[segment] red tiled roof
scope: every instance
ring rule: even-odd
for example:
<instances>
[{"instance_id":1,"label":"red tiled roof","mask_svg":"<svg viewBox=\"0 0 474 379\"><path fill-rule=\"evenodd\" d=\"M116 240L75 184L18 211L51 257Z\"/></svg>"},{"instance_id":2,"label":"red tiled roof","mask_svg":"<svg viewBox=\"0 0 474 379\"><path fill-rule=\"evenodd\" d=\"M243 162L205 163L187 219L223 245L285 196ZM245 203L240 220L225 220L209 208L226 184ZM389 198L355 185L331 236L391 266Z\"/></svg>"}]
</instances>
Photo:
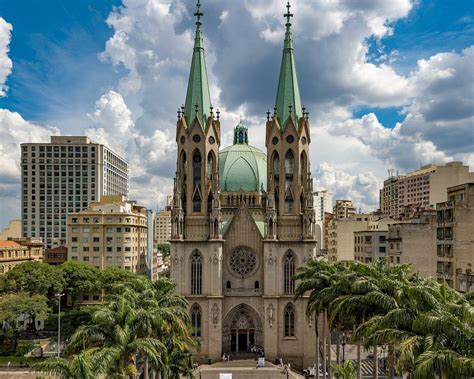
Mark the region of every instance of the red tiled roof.
<instances>
[{"instance_id":1,"label":"red tiled roof","mask_svg":"<svg viewBox=\"0 0 474 379\"><path fill-rule=\"evenodd\" d=\"M0 248L20 248L23 246L18 243L14 241L8 240L0 240Z\"/></svg>"}]
</instances>

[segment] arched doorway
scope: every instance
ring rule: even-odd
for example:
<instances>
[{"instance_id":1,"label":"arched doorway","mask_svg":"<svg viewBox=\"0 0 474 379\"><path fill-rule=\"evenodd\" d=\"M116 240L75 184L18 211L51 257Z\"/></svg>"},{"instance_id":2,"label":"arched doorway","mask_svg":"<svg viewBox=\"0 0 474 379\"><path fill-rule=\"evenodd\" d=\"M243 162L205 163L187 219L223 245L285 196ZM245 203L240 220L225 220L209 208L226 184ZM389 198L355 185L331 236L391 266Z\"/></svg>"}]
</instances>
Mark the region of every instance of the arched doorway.
<instances>
[{"instance_id":1,"label":"arched doorway","mask_svg":"<svg viewBox=\"0 0 474 379\"><path fill-rule=\"evenodd\" d=\"M223 353L245 353L249 351L252 346L263 347L263 329L260 317L256 311L251 307L245 304L240 304L232 309L225 318L223 324L223 345L222 347Z\"/></svg>"}]
</instances>

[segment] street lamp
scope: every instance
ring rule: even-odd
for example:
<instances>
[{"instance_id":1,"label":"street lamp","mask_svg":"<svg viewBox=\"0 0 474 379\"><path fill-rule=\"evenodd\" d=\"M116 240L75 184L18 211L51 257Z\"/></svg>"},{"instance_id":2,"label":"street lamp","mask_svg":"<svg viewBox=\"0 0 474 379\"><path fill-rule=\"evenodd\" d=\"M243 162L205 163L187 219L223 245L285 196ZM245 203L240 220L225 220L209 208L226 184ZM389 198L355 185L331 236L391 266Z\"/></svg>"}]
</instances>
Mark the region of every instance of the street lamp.
<instances>
[{"instance_id":1,"label":"street lamp","mask_svg":"<svg viewBox=\"0 0 474 379\"><path fill-rule=\"evenodd\" d=\"M342 348L343 348L342 351L342 361L344 364L345 358L345 346L347 342L347 338L345 333L343 331L342 336L342 342L341 340Z\"/></svg>"},{"instance_id":2,"label":"street lamp","mask_svg":"<svg viewBox=\"0 0 474 379\"><path fill-rule=\"evenodd\" d=\"M60 309L61 301L61 297L65 295L64 293L57 293L56 296L58 296L58 347L57 354L59 359L60 355L60 318L61 311Z\"/></svg>"}]
</instances>

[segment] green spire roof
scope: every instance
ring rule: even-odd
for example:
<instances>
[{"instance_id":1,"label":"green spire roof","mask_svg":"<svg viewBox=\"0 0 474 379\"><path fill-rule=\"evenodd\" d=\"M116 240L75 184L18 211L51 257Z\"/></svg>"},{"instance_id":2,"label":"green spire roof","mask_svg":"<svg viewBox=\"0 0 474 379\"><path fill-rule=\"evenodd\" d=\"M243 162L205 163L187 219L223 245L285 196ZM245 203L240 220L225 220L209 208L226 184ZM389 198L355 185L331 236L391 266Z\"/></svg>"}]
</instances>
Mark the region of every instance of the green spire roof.
<instances>
[{"instance_id":1,"label":"green spire roof","mask_svg":"<svg viewBox=\"0 0 474 379\"><path fill-rule=\"evenodd\" d=\"M277 109L277 116L282 127L290 115L290 105L292 110L291 115L296 125L300 117L302 117L302 108L296 70L295 60L293 52L293 47L291 31L291 25L290 18L294 16L290 12L290 5L288 1L287 6L287 12L284 16L287 18L286 29L282 59L275 106Z\"/></svg>"},{"instance_id":2,"label":"green spire roof","mask_svg":"<svg viewBox=\"0 0 474 379\"><path fill-rule=\"evenodd\" d=\"M201 25L201 18L203 14L200 10L200 1L198 0L197 5L197 10L194 14L196 17L196 32L191 66L186 97L184 114L189 125L194 119L196 115L196 109L198 111L203 128L204 127L209 116L211 104L209 87L204 52Z\"/></svg>"}]
</instances>

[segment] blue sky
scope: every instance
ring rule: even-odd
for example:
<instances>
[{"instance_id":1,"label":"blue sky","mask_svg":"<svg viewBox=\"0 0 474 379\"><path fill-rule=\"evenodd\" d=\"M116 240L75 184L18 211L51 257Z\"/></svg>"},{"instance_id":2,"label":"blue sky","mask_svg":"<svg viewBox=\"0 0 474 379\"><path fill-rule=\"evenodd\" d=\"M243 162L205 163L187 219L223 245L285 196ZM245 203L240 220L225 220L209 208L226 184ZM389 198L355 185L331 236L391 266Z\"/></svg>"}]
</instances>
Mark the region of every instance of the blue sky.
<instances>
[{"instance_id":1,"label":"blue sky","mask_svg":"<svg viewBox=\"0 0 474 379\"><path fill-rule=\"evenodd\" d=\"M474 0L313 1L293 0L294 45L302 99L310 111L313 129L312 164L317 187L333 190L335 197L350 197L364 210L376 209L378 189L389 167L403 172L416 168L421 163L444 162L456 159L474 165L473 109L474 63ZM11 34L3 44L8 47L3 54L0 32L0 87L4 82L9 89L0 100L0 173L0 227L10 218L19 217L18 145L26 139L45 138L52 132L64 134L87 134L95 140L106 143L127 157L133 166L132 196L152 208L159 207L171 190L174 167L174 123L176 110L184 100L192 46L194 1L182 0L64 1L58 0L0 0L0 17L12 26ZM224 145L229 143L233 127L242 114L250 129L250 142L264 149L262 126L266 109L273 107L283 36L284 0L203 0L206 56L213 102L222 109ZM12 61L12 73L2 75L2 62Z\"/></svg>"}]
</instances>

